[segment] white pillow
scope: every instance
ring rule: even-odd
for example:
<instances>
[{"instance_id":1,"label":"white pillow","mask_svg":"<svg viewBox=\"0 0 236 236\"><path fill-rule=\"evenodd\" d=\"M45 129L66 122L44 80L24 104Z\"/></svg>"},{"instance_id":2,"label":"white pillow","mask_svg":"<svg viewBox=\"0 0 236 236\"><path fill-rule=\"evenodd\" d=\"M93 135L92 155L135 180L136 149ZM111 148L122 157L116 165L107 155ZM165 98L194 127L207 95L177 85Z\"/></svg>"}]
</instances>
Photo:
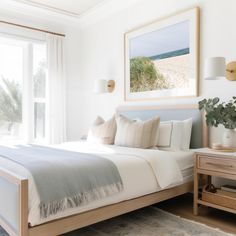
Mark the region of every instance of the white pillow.
<instances>
[{"instance_id":1,"label":"white pillow","mask_svg":"<svg viewBox=\"0 0 236 236\"><path fill-rule=\"evenodd\" d=\"M155 117L152 119L145 121L132 120L122 115L120 115L116 118L117 126L117 130L115 138L115 145L122 146L132 147L137 148L148 148L153 147L157 145L158 137L158 129L160 121L160 117Z\"/></svg>"},{"instance_id":2,"label":"white pillow","mask_svg":"<svg viewBox=\"0 0 236 236\"><path fill-rule=\"evenodd\" d=\"M164 150L176 151L179 150L188 150L190 146L191 135L192 125L192 118L181 121L175 121L175 120L167 122L161 122L160 127L159 137L159 141L158 145L159 149ZM165 126L165 127L162 126L166 125Z\"/></svg>"},{"instance_id":3,"label":"white pillow","mask_svg":"<svg viewBox=\"0 0 236 236\"><path fill-rule=\"evenodd\" d=\"M190 119L186 119L183 124L184 129L183 133L182 146L182 150L188 150L190 147L191 136L192 130L192 122L193 122L192 118L188 118Z\"/></svg>"},{"instance_id":4,"label":"white pillow","mask_svg":"<svg viewBox=\"0 0 236 236\"><path fill-rule=\"evenodd\" d=\"M115 116L114 116L110 119L106 121L104 121L104 119L99 116L98 116L93 124L89 129L87 141L93 143L112 144L114 144L114 142L116 131L116 123Z\"/></svg>"},{"instance_id":5,"label":"white pillow","mask_svg":"<svg viewBox=\"0 0 236 236\"><path fill-rule=\"evenodd\" d=\"M170 147L171 143L171 135L173 127L173 123L168 121L169 122L160 122L159 131L158 139L158 143L157 146L160 147Z\"/></svg>"}]
</instances>

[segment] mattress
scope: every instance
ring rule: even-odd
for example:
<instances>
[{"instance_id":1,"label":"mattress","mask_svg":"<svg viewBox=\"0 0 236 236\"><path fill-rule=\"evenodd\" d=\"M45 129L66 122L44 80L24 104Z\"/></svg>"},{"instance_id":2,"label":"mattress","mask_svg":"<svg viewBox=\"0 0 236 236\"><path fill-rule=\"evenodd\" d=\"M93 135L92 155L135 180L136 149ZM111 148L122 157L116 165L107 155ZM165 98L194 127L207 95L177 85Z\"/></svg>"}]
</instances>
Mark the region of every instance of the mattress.
<instances>
[{"instance_id":1,"label":"mattress","mask_svg":"<svg viewBox=\"0 0 236 236\"><path fill-rule=\"evenodd\" d=\"M153 172L148 162L132 154L132 148L121 147L110 145L89 144L86 142L68 142L54 147L61 149L89 153L96 153L113 161L118 169L124 184L124 190L117 194L98 200L92 202L86 205L68 209L55 215L49 217L41 220L38 207L39 203L39 198L36 187L33 181L29 181L29 214L28 219L31 226L38 225L53 220L71 215L76 214L100 207L107 205L116 203L145 195L162 190L163 190L159 185ZM174 151L176 152L154 150L158 155L167 156L171 156L171 158L175 159L180 169L183 176L183 181L174 183L167 187L168 188L179 185L185 182L187 182L193 179L193 172L194 158L193 151ZM0 166L4 169L11 171L23 177L29 178L29 172L18 164L6 159L0 157ZM137 149L135 149L136 153Z\"/></svg>"}]
</instances>

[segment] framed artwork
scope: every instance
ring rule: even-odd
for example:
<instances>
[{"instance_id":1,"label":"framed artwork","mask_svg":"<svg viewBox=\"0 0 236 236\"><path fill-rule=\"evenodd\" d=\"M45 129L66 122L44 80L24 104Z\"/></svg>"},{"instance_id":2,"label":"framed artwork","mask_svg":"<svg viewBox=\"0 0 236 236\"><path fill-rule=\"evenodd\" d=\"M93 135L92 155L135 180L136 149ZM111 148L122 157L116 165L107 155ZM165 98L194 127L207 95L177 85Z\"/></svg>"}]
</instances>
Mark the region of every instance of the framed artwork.
<instances>
[{"instance_id":1,"label":"framed artwork","mask_svg":"<svg viewBox=\"0 0 236 236\"><path fill-rule=\"evenodd\" d=\"M198 95L199 59L199 9L197 7L181 13L161 20L131 31L125 34L125 100L141 100L167 98L193 97Z\"/></svg>"}]
</instances>

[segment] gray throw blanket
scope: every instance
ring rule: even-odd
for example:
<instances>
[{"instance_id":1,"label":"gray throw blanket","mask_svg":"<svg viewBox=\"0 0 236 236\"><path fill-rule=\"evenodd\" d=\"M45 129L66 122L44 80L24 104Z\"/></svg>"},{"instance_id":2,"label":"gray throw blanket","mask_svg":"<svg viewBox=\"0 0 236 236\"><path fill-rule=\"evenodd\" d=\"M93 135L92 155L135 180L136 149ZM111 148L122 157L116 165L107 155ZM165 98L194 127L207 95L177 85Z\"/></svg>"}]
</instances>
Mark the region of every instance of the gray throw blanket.
<instances>
[{"instance_id":1,"label":"gray throw blanket","mask_svg":"<svg viewBox=\"0 0 236 236\"><path fill-rule=\"evenodd\" d=\"M77 207L119 192L123 190L123 183L117 168L113 162L105 158L91 154L81 153L46 147L34 145L26 146L18 145L13 148L0 146L0 156L11 160L21 165L29 171L35 183L40 200L40 214L41 218L46 218L51 215L61 212L67 208Z\"/></svg>"}]
</instances>

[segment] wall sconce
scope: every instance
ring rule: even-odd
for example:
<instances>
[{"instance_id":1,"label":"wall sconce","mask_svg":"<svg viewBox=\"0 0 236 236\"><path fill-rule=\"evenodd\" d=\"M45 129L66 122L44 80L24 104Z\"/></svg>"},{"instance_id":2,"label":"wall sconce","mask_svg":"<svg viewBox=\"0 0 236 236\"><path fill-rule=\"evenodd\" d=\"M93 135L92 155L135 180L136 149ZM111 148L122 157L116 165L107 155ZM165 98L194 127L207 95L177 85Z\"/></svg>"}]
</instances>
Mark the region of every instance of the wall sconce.
<instances>
[{"instance_id":1,"label":"wall sconce","mask_svg":"<svg viewBox=\"0 0 236 236\"><path fill-rule=\"evenodd\" d=\"M229 80L233 81L236 80L236 61L231 62L226 65L226 61L224 57L210 57L212 58L208 58L205 60L204 77L205 79L210 80L216 79L224 77L225 79L225 77Z\"/></svg>"},{"instance_id":2,"label":"wall sconce","mask_svg":"<svg viewBox=\"0 0 236 236\"><path fill-rule=\"evenodd\" d=\"M115 87L115 82L114 80L110 80L98 79L100 80L96 80L94 86L94 92L97 93L108 93L106 92L110 93L114 91Z\"/></svg>"},{"instance_id":3,"label":"wall sconce","mask_svg":"<svg viewBox=\"0 0 236 236\"><path fill-rule=\"evenodd\" d=\"M232 81L236 80L236 61L231 61L233 62L228 63L226 67L226 77L227 79Z\"/></svg>"}]
</instances>

